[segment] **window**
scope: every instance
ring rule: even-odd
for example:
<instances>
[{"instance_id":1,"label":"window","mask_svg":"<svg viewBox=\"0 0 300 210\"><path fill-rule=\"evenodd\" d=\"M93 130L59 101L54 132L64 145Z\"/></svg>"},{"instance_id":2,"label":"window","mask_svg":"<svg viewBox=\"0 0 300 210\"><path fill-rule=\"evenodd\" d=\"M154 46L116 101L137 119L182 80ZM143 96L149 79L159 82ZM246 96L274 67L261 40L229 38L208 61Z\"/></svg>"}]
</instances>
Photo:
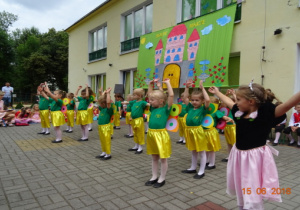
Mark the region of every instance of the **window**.
<instances>
[{"instance_id":1,"label":"window","mask_svg":"<svg viewBox=\"0 0 300 210\"><path fill-rule=\"evenodd\" d=\"M130 95L133 91L133 89L135 82L134 82L135 80L134 79L136 75L137 71L135 70L128 70L124 71L121 71L122 77L122 82L124 85L124 97L126 98L129 93Z\"/></svg>"},{"instance_id":2,"label":"window","mask_svg":"<svg viewBox=\"0 0 300 210\"><path fill-rule=\"evenodd\" d=\"M241 0L177 0L177 13L178 13L177 17L177 21L178 23L192 19L215 11L223 8L232 4L233 3L237 2L238 3L235 21L240 21L241 15Z\"/></svg>"},{"instance_id":3,"label":"window","mask_svg":"<svg viewBox=\"0 0 300 210\"><path fill-rule=\"evenodd\" d=\"M103 58L105 58L107 54L106 50L107 46L107 26L102 26L104 27L100 27L90 32L90 46L89 61L92 61L97 60Z\"/></svg>"},{"instance_id":4,"label":"window","mask_svg":"<svg viewBox=\"0 0 300 210\"><path fill-rule=\"evenodd\" d=\"M103 90L106 90L106 74L101 74L97 75L89 76L89 80L90 86L94 93L95 93L97 97L98 99L98 89L100 89L102 87Z\"/></svg>"},{"instance_id":5,"label":"window","mask_svg":"<svg viewBox=\"0 0 300 210\"><path fill-rule=\"evenodd\" d=\"M122 16L123 22L123 28L124 26L123 34L121 40L121 52L129 51L133 49L135 49L139 47L140 40L139 37L144 34L151 33L152 31L152 24L153 8L153 4L148 2L148 5L141 5L138 9L128 12L124 15Z\"/></svg>"}]
</instances>

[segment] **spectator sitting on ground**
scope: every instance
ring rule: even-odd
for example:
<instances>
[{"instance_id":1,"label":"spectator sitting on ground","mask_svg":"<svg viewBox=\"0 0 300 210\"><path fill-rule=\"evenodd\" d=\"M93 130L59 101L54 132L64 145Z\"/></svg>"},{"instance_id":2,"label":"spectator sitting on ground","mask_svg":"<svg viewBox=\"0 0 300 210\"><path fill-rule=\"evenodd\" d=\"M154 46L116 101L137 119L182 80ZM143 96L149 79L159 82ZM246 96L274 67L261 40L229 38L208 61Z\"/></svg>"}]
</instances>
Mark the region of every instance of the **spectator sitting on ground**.
<instances>
[{"instance_id":1,"label":"spectator sitting on ground","mask_svg":"<svg viewBox=\"0 0 300 210\"><path fill-rule=\"evenodd\" d=\"M7 123L9 127L10 126L13 126L12 121L15 117L14 112L15 114L15 111L11 109L7 110L4 110L4 101L1 99L4 97L5 93L1 91L0 92L0 115L1 125L2 123L5 127Z\"/></svg>"},{"instance_id":2,"label":"spectator sitting on ground","mask_svg":"<svg viewBox=\"0 0 300 210\"><path fill-rule=\"evenodd\" d=\"M41 123L41 119L39 113L39 106L38 104L34 104L31 111L31 118L30 116L31 120L31 123Z\"/></svg>"}]
</instances>

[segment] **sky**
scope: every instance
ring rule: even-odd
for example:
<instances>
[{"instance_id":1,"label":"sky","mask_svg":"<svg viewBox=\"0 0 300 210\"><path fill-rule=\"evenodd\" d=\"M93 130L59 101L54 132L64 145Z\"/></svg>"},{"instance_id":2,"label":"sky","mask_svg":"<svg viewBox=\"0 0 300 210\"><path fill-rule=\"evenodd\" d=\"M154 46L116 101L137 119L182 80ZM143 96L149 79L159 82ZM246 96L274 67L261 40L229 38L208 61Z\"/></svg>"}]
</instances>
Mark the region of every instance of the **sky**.
<instances>
[{"instance_id":1,"label":"sky","mask_svg":"<svg viewBox=\"0 0 300 210\"><path fill-rule=\"evenodd\" d=\"M44 33L48 31L49 28L55 28L57 31L66 29L73 24L78 20L98 6L106 0L0 0L0 12L5 11L17 15L18 19L9 29L11 32L17 28L21 29L34 27L38 28L40 32Z\"/></svg>"}]
</instances>

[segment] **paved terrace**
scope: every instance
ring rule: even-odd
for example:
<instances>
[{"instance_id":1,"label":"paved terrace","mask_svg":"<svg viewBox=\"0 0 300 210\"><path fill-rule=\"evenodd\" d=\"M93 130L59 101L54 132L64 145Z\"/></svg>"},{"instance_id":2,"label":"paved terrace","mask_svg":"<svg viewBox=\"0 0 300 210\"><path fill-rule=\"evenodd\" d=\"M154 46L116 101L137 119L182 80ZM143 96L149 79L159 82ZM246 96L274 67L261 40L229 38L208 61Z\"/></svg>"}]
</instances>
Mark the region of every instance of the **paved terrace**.
<instances>
[{"instance_id":1,"label":"paved terrace","mask_svg":"<svg viewBox=\"0 0 300 210\"><path fill-rule=\"evenodd\" d=\"M59 144L49 143L55 138L53 128L50 136L36 135L41 130L39 125L32 125L25 127L18 127L0 128L0 210L13 209L46 209L84 209L88 210L97 209L170 209L174 210L181 209L237 209L235 198L229 196L225 193L226 179L226 164L220 161L227 156L224 137L221 135L222 150L216 154L216 169L207 171L204 178L199 180L193 179L193 175L181 173L181 170L189 168L190 162L190 153L185 146L176 144L178 133L171 133L173 154L169 161L169 168L165 185L158 189L143 185L151 176L151 157L144 152L140 156L126 150L133 146L133 139L124 138L127 131L123 120L121 122L123 126L121 130L115 130L114 137L112 141L112 159L104 161L95 158L101 151L97 130L97 125L94 121L94 130L90 134L88 142L77 142L77 138L81 137L79 127L75 125L75 131L71 133L63 133L63 143ZM299 156L300 152L299 148L280 145L276 147L280 152L279 157L275 157L279 172L281 188L291 188L291 195L282 195L284 203L266 203L265 209L300 209L300 165Z\"/></svg>"}]
</instances>

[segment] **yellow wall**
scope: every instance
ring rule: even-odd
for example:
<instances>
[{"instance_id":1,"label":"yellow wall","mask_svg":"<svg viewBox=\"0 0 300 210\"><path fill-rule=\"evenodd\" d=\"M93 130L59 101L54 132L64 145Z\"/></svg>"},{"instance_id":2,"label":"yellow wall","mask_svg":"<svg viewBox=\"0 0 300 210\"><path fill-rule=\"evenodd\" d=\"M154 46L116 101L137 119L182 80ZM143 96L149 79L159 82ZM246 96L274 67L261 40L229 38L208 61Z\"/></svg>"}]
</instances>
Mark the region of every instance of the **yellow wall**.
<instances>
[{"instance_id":1,"label":"yellow wall","mask_svg":"<svg viewBox=\"0 0 300 210\"><path fill-rule=\"evenodd\" d=\"M300 10L297 6L299 1L295 0L286 1L278 0L245 0L242 4L242 17L240 23L235 24L231 52L234 53L240 53L240 84L248 84L253 77L257 83L261 83L261 71L264 75L264 86L270 88L277 94L280 99L284 101L294 93L295 83L295 73L298 67L297 43L300 43ZM107 87L114 87L114 84L120 83L120 70L135 69L137 65L138 51L126 54L120 55L121 14L144 2L143 0L112 0L80 23L72 27L67 30L70 36L69 47L69 87L70 91L74 91L80 83L82 85L87 82L88 75L93 75L103 73L107 74ZM160 30L171 26L176 25L176 11L177 9L176 0L153 0L153 31ZM90 63L88 63L88 32L104 23L107 23L107 59ZM278 35L273 35L276 28L282 28L282 34ZM266 47L264 56L265 62L261 62L262 56L262 46ZM88 69L85 73L82 68ZM170 5L170 1L175 3ZM109 67L110 62L113 66Z\"/></svg>"}]
</instances>

